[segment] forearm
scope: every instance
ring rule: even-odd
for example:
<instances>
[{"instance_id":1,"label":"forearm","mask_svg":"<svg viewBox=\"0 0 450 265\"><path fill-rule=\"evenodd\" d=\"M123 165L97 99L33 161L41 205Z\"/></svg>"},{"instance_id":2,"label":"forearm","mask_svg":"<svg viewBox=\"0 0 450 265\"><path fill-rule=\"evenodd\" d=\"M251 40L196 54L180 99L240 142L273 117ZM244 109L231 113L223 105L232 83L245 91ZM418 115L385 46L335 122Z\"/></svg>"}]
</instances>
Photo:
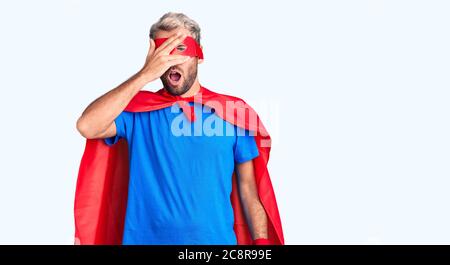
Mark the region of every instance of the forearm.
<instances>
[{"instance_id":1,"label":"forearm","mask_svg":"<svg viewBox=\"0 0 450 265\"><path fill-rule=\"evenodd\" d=\"M139 73L137 73L118 86L100 97L94 101L86 108L77 122L77 128L81 134L87 138L95 138L103 132L108 129L115 119L125 108L131 100L150 80L147 80L144 76Z\"/></svg>"},{"instance_id":2,"label":"forearm","mask_svg":"<svg viewBox=\"0 0 450 265\"><path fill-rule=\"evenodd\" d=\"M257 185L255 179L255 175L253 165L253 161L249 159L249 161L242 163L236 165L236 172L238 177L238 181L239 193L241 202L244 212L253 240L262 238L267 239L268 237L268 233L267 224L268 226L267 216L266 212L259 198L258 190Z\"/></svg>"},{"instance_id":3,"label":"forearm","mask_svg":"<svg viewBox=\"0 0 450 265\"><path fill-rule=\"evenodd\" d=\"M249 225L251 234L253 239L268 238L267 225L267 215L265 210L258 197L257 191L252 189L248 187L241 187L241 199L248 225Z\"/></svg>"}]
</instances>

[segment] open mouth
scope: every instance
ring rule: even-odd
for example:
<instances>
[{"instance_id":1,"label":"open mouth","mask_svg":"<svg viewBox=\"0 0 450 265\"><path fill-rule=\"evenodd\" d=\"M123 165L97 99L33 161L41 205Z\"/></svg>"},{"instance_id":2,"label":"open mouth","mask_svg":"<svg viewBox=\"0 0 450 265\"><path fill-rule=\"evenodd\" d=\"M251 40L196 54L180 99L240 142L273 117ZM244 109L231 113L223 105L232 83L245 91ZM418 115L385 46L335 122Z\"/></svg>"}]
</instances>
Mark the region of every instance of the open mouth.
<instances>
[{"instance_id":1,"label":"open mouth","mask_svg":"<svg viewBox=\"0 0 450 265\"><path fill-rule=\"evenodd\" d=\"M181 77L182 77L181 73L175 70L171 70L168 75L168 81L169 81L171 85L178 85L176 84L180 83Z\"/></svg>"}]
</instances>

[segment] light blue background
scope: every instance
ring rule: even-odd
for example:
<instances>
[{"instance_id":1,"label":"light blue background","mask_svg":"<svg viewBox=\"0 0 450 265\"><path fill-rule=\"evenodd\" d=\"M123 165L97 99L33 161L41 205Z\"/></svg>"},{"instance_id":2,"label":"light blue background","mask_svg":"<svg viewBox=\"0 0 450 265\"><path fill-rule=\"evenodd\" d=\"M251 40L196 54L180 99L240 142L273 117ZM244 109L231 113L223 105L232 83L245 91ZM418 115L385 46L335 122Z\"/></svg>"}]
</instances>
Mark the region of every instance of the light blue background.
<instances>
[{"instance_id":1,"label":"light blue background","mask_svg":"<svg viewBox=\"0 0 450 265\"><path fill-rule=\"evenodd\" d=\"M73 201L77 171L85 142L75 129L75 122L88 103L119 84L141 68L148 48L148 29L166 11L181 11L198 21L202 29L202 41L206 60L199 68L200 83L211 89L242 97L248 101L267 103L254 106L274 137L270 166L288 244L307 244L450 243L450 125L450 73L449 1L439 1L213 1L0 1L0 87L1 91L0 204L0 243L35 244L71 244L73 240ZM154 91L162 86L158 80L146 88Z\"/></svg>"}]
</instances>

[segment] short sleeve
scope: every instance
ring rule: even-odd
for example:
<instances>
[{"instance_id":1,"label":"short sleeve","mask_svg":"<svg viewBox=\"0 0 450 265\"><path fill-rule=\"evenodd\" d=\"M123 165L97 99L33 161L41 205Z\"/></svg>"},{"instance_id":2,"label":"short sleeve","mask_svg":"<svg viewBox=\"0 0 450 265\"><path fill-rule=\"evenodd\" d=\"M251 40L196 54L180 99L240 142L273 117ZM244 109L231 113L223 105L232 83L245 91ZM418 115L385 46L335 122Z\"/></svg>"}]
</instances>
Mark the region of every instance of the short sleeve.
<instances>
[{"instance_id":1,"label":"short sleeve","mask_svg":"<svg viewBox=\"0 0 450 265\"><path fill-rule=\"evenodd\" d=\"M118 117L114 120L116 127L116 135L111 137L107 138L104 139L105 143L110 146L116 144L119 139L124 138L128 140L130 135L131 135L131 131L133 127L134 117L134 113L130 112L122 111L124 112L120 113Z\"/></svg>"},{"instance_id":2,"label":"short sleeve","mask_svg":"<svg viewBox=\"0 0 450 265\"><path fill-rule=\"evenodd\" d=\"M253 159L257 157L259 154L254 135L251 135L249 131L237 127L236 142L234 150L234 158L236 163L242 163Z\"/></svg>"}]
</instances>

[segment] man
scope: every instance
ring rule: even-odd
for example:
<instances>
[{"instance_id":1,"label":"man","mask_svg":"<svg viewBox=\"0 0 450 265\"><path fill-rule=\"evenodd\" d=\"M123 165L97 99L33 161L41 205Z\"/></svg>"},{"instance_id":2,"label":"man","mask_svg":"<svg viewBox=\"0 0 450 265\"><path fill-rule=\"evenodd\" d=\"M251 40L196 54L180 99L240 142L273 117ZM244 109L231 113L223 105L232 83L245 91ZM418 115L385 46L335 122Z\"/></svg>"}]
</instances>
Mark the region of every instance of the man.
<instances>
[{"instance_id":1,"label":"man","mask_svg":"<svg viewBox=\"0 0 450 265\"><path fill-rule=\"evenodd\" d=\"M204 95L212 99L224 98L200 85L197 73L198 64L203 63L203 55L200 43L200 29L197 23L182 13L167 13L151 27L149 51L143 68L126 81L91 103L77 121L77 129L88 141L79 176L76 201L77 233L82 234L79 230L90 231L86 222L96 223L90 234L100 234L100 226L108 227L111 222L115 223L113 231L106 231L99 241L98 235L91 240L85 240L78 236L79 243L117 243L117 236L125 244L237 244L240 229L236 227L236 207L230 198L233 188L233 177L236 172L239 201L254 244L283 243L276 202L272 216L268 216L260 199L261 193L255 180L254 160L261 156L254 132L228 121L222 113L215 113L215 108L201 100L192 99ZM105 188L110 182L121 181L116 178L101 183L102 197L85 199L95 193L93 187L86 184L93 175L115 175L110 171L128 171L130 179L110 190ZM102 207L111 207L109 203L94 207L92 201L114 200L118 196L127 196L123 225L119 207L106 210ZM111 153L127 154L127 162L110 162L102 174L98 173L102 161L111 160ZM159 79L163 82L164 89L156 93L144 93L140 90L148 83ZM93 207L98 213L93 220L86 217ZM109 154L100 159L92 157L107 149ZM112 233L118 235L111 241L106 240ZM92 148L89 141L95 139L96 148ZM127 185L126 194L117 191ZM122 143L127 142L125 150L119 150ZM271 190L269 201L276 201ZM142 104L144 96L151 100ZM275 232L277 240L270 240ZM215 126L204 126L207 121ZM115 217L104 218L111 213ZM268 189L272 190L269 180ZM148 107L148 111L141 110Z\"/></svg>"}]
</instances>

